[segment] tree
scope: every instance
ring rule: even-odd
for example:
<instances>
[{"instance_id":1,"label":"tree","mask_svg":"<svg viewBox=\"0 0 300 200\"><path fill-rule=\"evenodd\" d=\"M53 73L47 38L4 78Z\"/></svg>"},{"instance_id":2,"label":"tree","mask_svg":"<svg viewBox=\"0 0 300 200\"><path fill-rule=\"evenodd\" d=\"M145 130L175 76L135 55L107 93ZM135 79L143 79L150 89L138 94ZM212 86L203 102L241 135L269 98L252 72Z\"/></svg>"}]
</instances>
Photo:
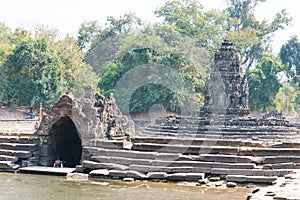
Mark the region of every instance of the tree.
<instances>
[{"instance_id":1,"label":"tree","mask_svg":"<svg viewBox=\"0 0 300 200\"><path fill-rule=\"evenodd\" d=\"M3 96L5 89L7 85L7 78L4 73L3 65L6 61L8 56L12 53L13 47L11 44L10 39L11 34L12 34L9 28L10 27L5 26L5 24L1 23L0 24L0 104L3 100Z\"/></svg>"},{"instance_id":2,"label":"tree","mask_svg":"<svg viewBox=\"0 0 300 200\"><path fill-rule=\"evenodd\" d=\"M280 64L279 59L273 56L263 57L263 58L256 66L256 67L252 69L248 69L246 73L248 78L249 88L249 100L250 108L255 111L265 111L274 107L275 107L274 103L275 97L279 90L281 85L278 79L278 74L284 70L284 66Z\"/></svg>"},{"instance_id":3,"label":"tree","mask_svg":"<svg viewBox=\"0 0 300 200\"><path fill-rule=\"evenodd\" d=\"M59 32L56 30L51 30L44 27L38 27L35 31L35 39L45 39L49 47L55 51L61 62L59 66L62 76L62 87L61 85L63 91L72 91L75 97L79 98L84 96L84 90L85 86L90 85L94 87L96 86L98 79L97 75L93 71L92 67L83 61L84 54L77 45L77 40L73 37L68 35L63 38L59 37Z\"/></svg>"},{"instance_id":4,"label":"tree","mask_svg":"<svg viewBox=\"0 0 300 200\"><path fill-rule=\"evenodd\" d=\"M78 47L79 45L80 50L84 50L86 51L91 48L91 44L94 43L96 38L100 35L102 31L102 27L99 25L97 21L91 21L87 22L88 21L81 23L79 30L78 29L77 43Z\"/></svg>"},{"instance_id":5,"label":"tree","mask_svg":"<svg viewBox=\"0 0 300 200\"><path fill-rule=\"evenodd\" d=\"M259 21L255 18L254 13L256 6L260 3L265 2L265 0L227 0L228 6L226 10L229 16L228 21L228 32L226 37L234 43L241 55L242 64L247 68L251 67L254 62L259 62L265 54L271 50L270 43L272 34L278 30L283 29L290 24L291 20L288 16L286 10L282 10L278 12L270 23L267 20Z\"/></svg>"},{"instance_id":6,"label":"tree","mask_svg":"<svg viewBox=\"0 0 300 200\"><path fill-rule=\"evenodd\" d=\"M103 73L103 70L105 66L115 59L120 47L124 43L123 39L132 31L135 31L137 27L141 26L141 21L135 14L131 13L127 13L122 15L118 18L110 17L112 16L107 17L107 22L105 27L101 29L96 29L96 33L93 33L93 28L88 26L86 32L93 36L90 42L91 42L90 47L87 51L84 56L84 61L93 67L94 71L99 74ZM76 40L78 41L81 39L79 38Z\"/></svg>"},{"instance_id":7,"label":"tree","mask_svg":"<svg viewBox=\"0 0 300 200\"><path fill-rule=\"evenodd\" d=\"M84 96L84 90L85 86L90 85L94 87L96 86L98 79L97 75L93 71L92 67L83 61L83 51L82 53L77 45L74 37L67 36L63 39L55 42L52 48L55 50L57 55L61 59L60 65L60 69L62 73L62 87L64 91L72 91L75 97L79 98Z\"/></svg>"},{"instance_id":8,"label":"tree","mask_svg":"<svg viewBox=\"0 0 300 200\"><path fill-rule=\"evenodd\" d=\"M298 36L293 36L281 47L279 55L282 63L287 66L286 72L287 70L287 76L290 78L294 78L296 72L296 75L300 75L300 42L297 37Z\"/></svg>"},{"instance_id":9,"label":"tree","mask_svg":"<svg viewBox=\"0 0 300 200\"><path fill-rule=\"evenodd\" d=\"M215 49L219 46L226 33L225 31L226 27L226 20L227 16L224 11L212 10L205 12L203 11L203 7L199 1L195 0L173 0L168 2L160 8L154 11L157 16L163 18L163 23L170 25L175 27L177 31L186 36L188 36L197 40L200 47L205 47L209 49L213 53Z\"/></svg>"},{"instance_id":10,"label":"tree","mask_svg":"<svg viewBox=\"0 0 300 200\"><path fill-rule=\"evenodd\" d=\"M157 16L163 18L163 23L171 25L176 27L176 30L183 34L191 37L197 40L200 46L209 49L212 55L219 46L224 38L230 39L235 45L242 58L242 63L247 69L255 62L257 62L264 56L266 52L270 52L271 48L269 44L271 39L272 34L278 30L283 29L290 24L291 20L285 10L278 12L269 24L267 20L259 21L255 18L254 11L257 5L265 1L266 0L228 0L228 8L222 11L218 10L203 11L203 7L199 0L170 0L163 6L154 12Z\"/></svg>"},{"instance_id":11,"label":"tree","mask_svg":"<svg viewBox=\"0 0 300 200\"><path fill-rule=\"evenodd\" d=\"M275 101L276 105L276 109L281 111L286 115L287 115L296 114L294 113L298 110L299 100L299 88L295 85L291 83L284 83L277 94L276 95Z\"/></svg>"},{"instance_id":12,"label":"tree","mask_svg":"<svg viewBox=\"0 0 300 200\"><path fill-rule=\"evenodd\" d=\"M202 97L201 93L204 87L204 81L206 77L209 60L207 51L196 47L196 42L192 38L182 35L175 30L173 26L167 25L160 25L150 25L138 33L132 34L128 34L123 40L116 57L111 63L107 65L103 73L100 78L99 87L105 95L115 91L116 86L119 80L124 79L129 71L133 81L129 78L125 84L127 88L135 88L137 84L136 79L142 86L138 88L132 95L130 101L130 112L145 112L154 104L162 104L167 110L179 112L184 106L188 105L190 101L188 96L191 95L188 90L184 91L184 87L188 85L193 90L192 95L196 96L193 103L199 104ZM123 88L121 94L115 94L116 98L119 103L118 105L122 108L124 96L130 92ZM183 83L174 89L166 86L170 80L174 86L180 83ZM159 84L164 81L166 85ZM151 70L154 74L148 74ZM166 75L164 72L169 70ZM178 72L176 76L174 71ZM160 80L151 82L151 80ZM177 80L180 76L181 80ZM157 70L160 76L158 77Z\"/></svg>"},{"instance_id":13,"label":"tree","mask_svg":"<svg viewBox=\"0 0 300 200\"><path fill-rule=\"evenodd\" d=\"M47 105L49 105L55 101L60 93L61 76L59 68L59 63L60 61L55 52L48 47L46 41L42 39L33 40L29 39L22 42L14 49L13 54L9 56L7 61L5 64L5 74L8 78L8 87L5 94L5 99L9 104L14 103L18 105L21 105L33 107L39 102L43 102Z\"/></svg>"},{"instance_id":14,"label":"tree","mask_svg":"<svg viewBox=\"0 0 300 200\"><path fill-rule=\"evenodd\" d=\"M166 52L158 52L152 49L145 48L143 49L136 49L126 53L119 59L117 63L110 64L100 79L99 86L104 92L105 96L114 91L114 93L121 109L126 110L125 106L127 106L125 101L129 100L129 112L144 112L149 110L152 105L156 104L160 104L170 111L180 112L185 105L186 104L192 104L188 99L190 94L194 95L194 92L190 93L186 90L184 90L184 80L192 84L196 83L188 80L184 73L180 73L177 69L185 68L188 72L187 60L174 53ZM117 82L122 81L121 89L117 87ZM131 93L130 92L132 88L136 88L135 92ZM168 87L170 84L179 86L173 87ZM123 97L129 94L131 99ZM181 83L177 82L178 78L181 78ZM177 74L173 72L179 72Z\"/></svg>"},{"instance_id":15,"label":"tree","mask_svg":"<svg viewBox=\"0 0 300 200\"><path fill-rule=\"evenodd\" d=\"M8 27L4 25L6 24L0 23L0 67L5 62L7 58L12 52L13 47L11 43L11 37L12 33Z\"/></svg>"}]
</instances>

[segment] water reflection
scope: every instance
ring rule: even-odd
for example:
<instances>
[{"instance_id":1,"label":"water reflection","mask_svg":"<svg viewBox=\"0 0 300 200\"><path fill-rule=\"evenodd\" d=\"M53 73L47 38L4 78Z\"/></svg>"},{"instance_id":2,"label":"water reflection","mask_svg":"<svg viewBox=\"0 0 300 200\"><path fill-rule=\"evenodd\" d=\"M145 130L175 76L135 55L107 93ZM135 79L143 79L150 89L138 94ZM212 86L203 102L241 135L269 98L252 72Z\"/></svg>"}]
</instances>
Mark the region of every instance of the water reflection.
<instances>
[{"instance_id":1,"label":"water reflection","mask_svg":"<svg viewBox=\"0 0 300 200\"><path fill-rule=\"evenodd\" d=\"M51 200L55 199L62 200L93 200L97 199L106 200L138 200L142 199L153 200L165 200L169 199L180 200L241 200L246 198L247 189L216 189L201 187L194 187L178 186L174 184L166 183L156 183L140 182L128 183L120 181L96 182L92 181L86 182L79 182L67 181L64 177L46 176L34 175L14 174L0 173L0 199L7 200L36 200L47 199Z\"/></svg>"}]
</instances>

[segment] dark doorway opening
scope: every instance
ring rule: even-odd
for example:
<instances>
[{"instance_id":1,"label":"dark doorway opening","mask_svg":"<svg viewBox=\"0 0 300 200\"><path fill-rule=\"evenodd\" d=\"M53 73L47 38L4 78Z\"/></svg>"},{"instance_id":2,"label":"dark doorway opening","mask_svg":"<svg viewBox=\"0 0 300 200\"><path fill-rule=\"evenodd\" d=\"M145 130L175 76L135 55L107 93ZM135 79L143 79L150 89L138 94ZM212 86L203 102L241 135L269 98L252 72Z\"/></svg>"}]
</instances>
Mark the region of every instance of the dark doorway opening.
<instances>
[{"instance_id":1,"label":"dark doorway opening","mask_svg":"<svg viewBox=\"0 0 300 200\"><path fill-rule=\"evenodd\" d=\"M82 151L81 139L80 138L75 125L72 120L68 117L63 117L53 125L51 129L50 134L52 137L52 147L54 152L53 156L55 156L54 160L58 159L62 161L65 168L66 167L74 167L80 163Z\"/></svg>"}]
</instances>

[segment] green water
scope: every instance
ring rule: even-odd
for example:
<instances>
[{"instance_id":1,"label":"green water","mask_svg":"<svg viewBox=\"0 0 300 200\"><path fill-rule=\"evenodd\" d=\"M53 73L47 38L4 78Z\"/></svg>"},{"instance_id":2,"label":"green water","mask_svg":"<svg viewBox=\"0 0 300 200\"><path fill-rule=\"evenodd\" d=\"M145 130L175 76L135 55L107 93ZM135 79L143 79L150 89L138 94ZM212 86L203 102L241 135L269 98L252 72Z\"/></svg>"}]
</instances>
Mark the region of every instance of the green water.
<instances>
[{"instance_id":1,"label":"green water","mask_svg":"<svg viewBox=\"0 0 300 200\"><path fill-rule=\"evenodd\" d=\"M240 188L232 189L223 189L200 187L195 187L179 186L175 184L165 183L158 183L140 182L128 183L120 181L108 181L110 185L103 185L103 182L94 182L90 181L86 182L81 182L67 181L64 177L18 174L0 173L0 200L42 200L46 199L69 200L94 200L98 199L105 200L184 200L242 200L246 199L246 195L249 190Z\"/></svg>"}]
</instances>

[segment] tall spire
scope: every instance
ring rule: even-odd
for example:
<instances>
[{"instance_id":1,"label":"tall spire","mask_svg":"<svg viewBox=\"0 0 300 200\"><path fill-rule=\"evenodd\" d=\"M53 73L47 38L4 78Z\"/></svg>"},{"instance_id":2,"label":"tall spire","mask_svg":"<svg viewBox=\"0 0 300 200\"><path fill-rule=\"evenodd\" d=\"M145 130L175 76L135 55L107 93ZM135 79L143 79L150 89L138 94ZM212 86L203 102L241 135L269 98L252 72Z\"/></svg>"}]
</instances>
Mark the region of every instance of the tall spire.
<instances>
[{"instance_id":1,"label":"tall spire","mask_svg":"<svg viewBox=\"0 0 300 200\"><path fill-rule=\"evenodd\" d=\"M227 40L224 40L221 47L216 51L214 58L214 62L211 69L210 80L206 82L205 93L205 100L204 105L199 112L203 115L208 115L221 112L227 116L241 116L249 114L248 101L248 84L246 76L241 77L241 68L239 59L239 55L236 50L231 41Z\"/></svg>"}]
</instances>

